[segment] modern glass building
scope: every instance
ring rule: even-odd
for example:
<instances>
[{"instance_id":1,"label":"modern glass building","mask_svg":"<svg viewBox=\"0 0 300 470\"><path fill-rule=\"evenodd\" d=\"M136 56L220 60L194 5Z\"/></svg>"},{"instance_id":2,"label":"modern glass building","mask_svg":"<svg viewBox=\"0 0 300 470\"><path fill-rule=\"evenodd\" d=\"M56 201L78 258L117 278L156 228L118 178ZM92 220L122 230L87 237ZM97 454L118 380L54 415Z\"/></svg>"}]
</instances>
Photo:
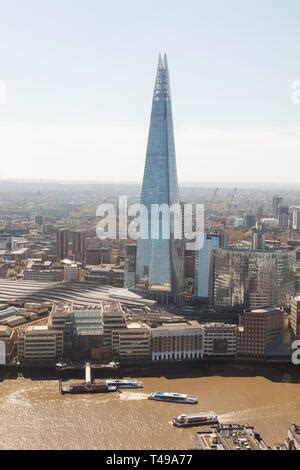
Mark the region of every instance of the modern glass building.
<instances>
[{"instance_id":1,"label":"modern glass building","mask_svg":"<svg viewBox=\"0 0 300 470\"><path fill-rule=\"evenodd\" d=\"M174 237L175 219L171 214L168 224L171 236L167 239L162 229L162 216L160 212L156 218L151 220L151 206L154 204L171 206L179 203L179 196L173 125L169 75L166 54L163 59L159 56L157 72L153 96L151 117L141 198L141 203L147 208L148 214L144 216L148 222L147 236L138 240L137 247L136 270L136 287L145 287L150 290L157 288L168 290L175 295L182 293L183 289L183 241ZM151 233L154 223L158 223L159 227L158 235L155 239Z\"/></svg>"},{"instance_id":2,"label":"modern glass building","mask_svg":"<svg viewBox=\"0 0 300 470\"><path fill-rule=\"evenodd\" d=\"M231 307L239 305L249 309L254 309L271 305L280 305L289 303L291 298L295 295L295 253L284 250L264 251L229 249L212 249L210 256L210 272L209 295L211 304L217 307Z\"/></svg>"},{"instance_id":3,"label":"modern glass building","mask_svg":"<svg viewBox=\"0 0 300 470\"><path fill-rule=\"evenodd\" d=\"M205 298L209 298L209 285L210 263L210 253L212 249L221 247L221 239L220 235L216 234L212 234L206 233L204 236L204 243L202 248L198 252L198 256L196 262L196 293L197 297Z\"/></svg>"}]
</instances>

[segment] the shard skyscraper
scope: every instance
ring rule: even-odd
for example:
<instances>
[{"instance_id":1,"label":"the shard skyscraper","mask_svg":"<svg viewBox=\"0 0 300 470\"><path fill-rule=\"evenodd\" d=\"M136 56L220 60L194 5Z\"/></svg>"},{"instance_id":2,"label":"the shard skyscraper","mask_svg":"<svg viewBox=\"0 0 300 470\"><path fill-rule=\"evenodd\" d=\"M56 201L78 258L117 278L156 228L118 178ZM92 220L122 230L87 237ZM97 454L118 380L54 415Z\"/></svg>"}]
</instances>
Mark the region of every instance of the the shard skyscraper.
<instances>
[{"instance_id":1,"label":"the shard skyscraper","mask_svg":"<svg viewBox=\"0 0 300 470\"><path fill-rule=\"evenodd\" d=\"M180 295L183 291L183 241L174 237L174 222L170 217L170 229L171 237L166 240L162 234L162 230L159 231L159 236L154 239L151 235L151 225L150 216L152 204L167 205L179 204L179 196L176 161L170 88L169 73L166 55L162 59L160 54L158 65L153 97L151 117L141 198L141 202L148 210L148 239L139 239L137 246L136 271L136 282L137 286L145 285L150 289L165 289L175 296ZM161 224L161 215L159 219Z\"/></svg>"}]
</instances>

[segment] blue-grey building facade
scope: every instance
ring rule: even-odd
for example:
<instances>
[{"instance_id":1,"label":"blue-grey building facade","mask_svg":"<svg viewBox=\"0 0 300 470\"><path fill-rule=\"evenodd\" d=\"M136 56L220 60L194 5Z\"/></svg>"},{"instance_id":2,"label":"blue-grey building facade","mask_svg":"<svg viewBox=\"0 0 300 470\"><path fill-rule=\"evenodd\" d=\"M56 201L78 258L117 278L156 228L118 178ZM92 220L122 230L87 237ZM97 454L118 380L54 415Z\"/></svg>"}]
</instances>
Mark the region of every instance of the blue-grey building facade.
<instances>
[{"instance_id":1,"label":"blue-grey building facade","mask_svg":"<svg viewBox=\"0 0 300 470\"><path fill-rule=\"evenodd\" d=\"M204 236L204 243L202 248L198 251L198 255L196 261L196 293L197 297L205 298L209 298L209 278L211 274L210 271L210 254L212 249L221 247L221 240L220 235L216 234L212 234L206 233Z\"/></svg>"}]
</instances>

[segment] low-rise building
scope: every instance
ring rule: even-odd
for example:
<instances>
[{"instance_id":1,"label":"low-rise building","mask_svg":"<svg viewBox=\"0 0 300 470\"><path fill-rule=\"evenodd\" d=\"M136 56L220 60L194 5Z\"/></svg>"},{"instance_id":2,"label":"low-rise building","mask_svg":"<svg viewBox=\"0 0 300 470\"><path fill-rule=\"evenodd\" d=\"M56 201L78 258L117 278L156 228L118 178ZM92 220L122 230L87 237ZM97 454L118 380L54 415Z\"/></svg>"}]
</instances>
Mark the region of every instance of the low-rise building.
<instances>
[{"instance_id":1,"label":"low-rise building","mask_svg":"<svg viewBox=\"0 0 300 470\"><path fill-rule=\"evenodd\" d=\"M79 269L78 265L74 263L69 263L71 264L65 264L64 267L64 281L67 282L77 282L79 279Z\"/></svg>"},{"instance_id":2,"label":"low-rise building","mask_svg":"<svg viewBox=\"0 0 300 470\"><path fill-rule=\"evenodd\" d=\"M283 334L284 324L284 313L280 308L272 307L267 307L253 310L245 311L240 320L237 337L237 356L242 358L257 359L262 359L266 357L267 349L273 340Z\"/></svg>"},{"instance_id":3,"label":"low-rise building","mask_svg":"<svg viewBox=\"0 0 300 470\"><path fill-rule=\"evenodd\" d=\"M18 341L18 360L22 363L39 362L53 362L61 359L63 355L63 331L51 329L46 325L40 325L38 326L29 326L19 332Z\"/></svg>"},{"instance_id":4,"label":"low-rise building","mask_svg":"<svg viewBox=\"0 0 300 470\"><path fill-rule=\"evenodd\" d=\"M101 262L101 255L100 248L87 248L86 251L86 264L89 265L99 265Z\"/></svg>"},{"instance_id":5,"label":"low-rise building","mask_svg":"<svg viewBox=\"0 0 300 470\"><path fill-rule=\"evenodd\" d=\"M62 281L64 278L64 271L59 269L48 270L42 269L43 270L29 269L24 269L24 280L38 281L43 282L55 282Z\"/></svg>"},{"instance_id":6,"label":"low-rise building","mask_svg":"<svg viewBox=\"0 0 300 470\"><path fill-rule=\"evenodd\" d=\"M16 332L8 326L0 325L0 365L7 364L11 362L14 352L14 348L16 340Z\"/></svg>"},{"instance_id":7,"label":"low-rise building","mask_svg":"<svg viewBox=\"0 0 300 470\"><path fill-rule=\"evenodd\" d=\"M197 321L188 321L190 322L183 323L167 324L151 329L152 355L152 361L164 360L200 359L203 355L203 329Z\"/></svg>"},{"instance_id":8,"label":"low-rise building","mask_svg":"<svg viewBox=\"0 0 300 470\"><path fill-rule=\"evenodd\" d=\"M6 326L6 321L7 319L13 317L11 316L15 316L19 315L19 309L13 306L7 307L5 308L0 311L0 324L5 324Z\"/></svg>"},{"instance_id":9,"label":"low-rise building","mask_svg":"<svg viewBox=\"0 0 300 470\"><path fill-rule=\"evenodd\" d=\"M115 330L112 332L113 356L119 358L119 360L128 360L141 361L150 359L150 328L145 323L139 322L127 323L127 328L119 330Z\"/></svg>"},{"instance_id":10,"label":"low-rise building","mask_svg":"<svg viewBox=\"0 0 300 470\"><path fill-rule=\"evenodd\" d=\"M6 325L12 328L19 326L27 322L26 318L23 317L25 316L19 315L14 315L6 319Z\"/></svg>"},{"instance_id":11,"label":"low-rise building","mask_svg":"<svg viewBox=\"0 0 300 470\"><path fill-rule=\"evenodd\" d=\"M90 282L96 283L102 285L110 285L114 287L123 287L124 283L124 268L118 265L102 265L98 266L87 266L85 271L84 276L85 281Z\"/></svg>"},{"instance_id":12,"label":"low-rise building","mask_svg":"<svg viewBox=\"0 0 300 470\"><path fill-rule=\"evenodd\" d=\"M237 326L229 324L221 323L209 323L202 325L204 332L203 339L204 337L204 343L203 352L205 357L214 356L236 356L237 332Z\"/></svg>"},{"instance_id":13,"label":"low-rise building","mask_svg":"<svg viewBox=\"0 0 300 470\"><path fill-rule=\"evenodd\" d=\"M64 353L67 357L71 354L72 348L72 336L73 314L73 303L54 303L51 310L48 321L48 327L51 329L63 332L64 346Z\"/></svg>"},{"instance_id":14,"label":"low-rise building","mask_svg":"<svg viewBox=\"0 0 300 470\"><path fill-rule=\"evenodd\" d=\"M74 308L73 313L72 333L73 339L73 355L77 357L88 358L92 356L92 350L103 346L104 329L103 324L103 311L101 303L98 307L93 307L93 306L81 308Z\"/></svg>"}]
</instances>

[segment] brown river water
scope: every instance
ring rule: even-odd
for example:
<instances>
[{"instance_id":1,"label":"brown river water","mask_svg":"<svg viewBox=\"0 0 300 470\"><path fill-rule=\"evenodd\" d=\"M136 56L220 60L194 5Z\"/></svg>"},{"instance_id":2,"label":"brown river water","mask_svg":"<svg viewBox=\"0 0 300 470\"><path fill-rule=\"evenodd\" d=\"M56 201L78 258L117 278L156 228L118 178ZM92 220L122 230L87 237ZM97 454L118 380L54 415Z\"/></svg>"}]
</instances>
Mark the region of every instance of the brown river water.
<instances>
[{"instance_id":1,"label":"brown river water","mask_svg":"<svg viewBox=\"0 0 300 470\"><path fill-rule=\"evenodd\" d=\"M22 378L0 380L0 449L191 449L194 445L194 435L198 428L182 429L175 428L169 423L172 418L183 412L189 412L214 410L222 423L248 423L256 426L268 443L273 444L283 441L292 422L300 422L300 371L271 370L254 372L241 367L226 367L226 375L221 368L215 368L205 375L197 374L187 378L169 377L143 377L144 388L139 390L131 390L120 393L85 395L60 395L57 380L40 381ZM157 390L187 393L195 395L200 399L198 405L188 405L158 402L147 400L147 394Z\"/></svg>"}]
</instances>

